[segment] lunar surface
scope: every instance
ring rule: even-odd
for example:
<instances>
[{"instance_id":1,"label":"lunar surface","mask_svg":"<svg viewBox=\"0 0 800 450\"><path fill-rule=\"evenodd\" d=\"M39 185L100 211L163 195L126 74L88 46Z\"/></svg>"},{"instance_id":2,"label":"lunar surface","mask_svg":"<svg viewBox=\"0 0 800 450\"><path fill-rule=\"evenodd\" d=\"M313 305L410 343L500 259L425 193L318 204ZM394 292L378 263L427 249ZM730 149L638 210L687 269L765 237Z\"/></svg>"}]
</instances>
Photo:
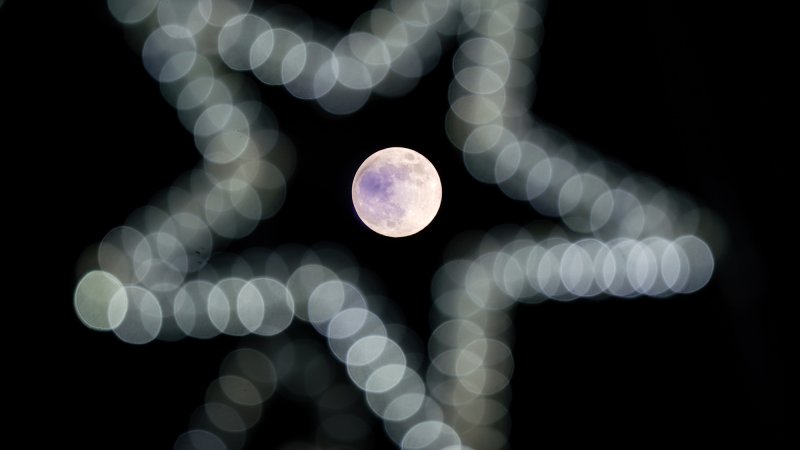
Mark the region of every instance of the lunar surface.
<instances>
[{"instance_id":1,"label":"lunar surface","mask_svg":"<svg viewBox=\"0 0 800 450\"><path fill-rule=\"evenodd\" d=\"M410 149L399 147L392 147L378 151L367 158L361 165L355 175L352 187L352 199L357 214L366 226L380 234L390 237L404 237L417 233L426 227L436 215L440 206L442 197L442 188L439 176L433 164L419 153Z\"/></svg>"}]
</instances>

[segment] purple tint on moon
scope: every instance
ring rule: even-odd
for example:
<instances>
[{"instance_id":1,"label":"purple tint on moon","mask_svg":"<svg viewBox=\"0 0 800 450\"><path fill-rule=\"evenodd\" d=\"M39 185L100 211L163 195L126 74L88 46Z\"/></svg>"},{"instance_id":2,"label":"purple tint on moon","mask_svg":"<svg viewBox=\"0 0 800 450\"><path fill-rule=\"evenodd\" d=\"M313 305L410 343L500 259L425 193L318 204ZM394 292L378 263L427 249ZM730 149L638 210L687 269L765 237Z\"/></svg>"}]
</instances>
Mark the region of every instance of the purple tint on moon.
<instances>
[{"instance_id":1,"label":"purple tint on moon","mask_svg":"<svg viewBox=\"0 0 800 450\"><path fill-rule=\"evenodd\" d=\"M381 199L387 199L390 195L390 190L392 185L391 181L383 177L375 171L367 172L362 176L360 183L360 187L365 194L370 197L377 197Z\"/></svg>"},{"instance_id":2,"label":"purple tint on moon","mask_svg":"<svg viewBox=\"0 0 800 450\"><path fill-rule=\"evenodd\" d=\"M408 174L406 169L388 165L375 169L366 171L362 176L360 180L360 188L365 195L374 199L384 201L390 199L392 194L395 180L403 180L408 179Z\"/></svg>"}]
</instances>

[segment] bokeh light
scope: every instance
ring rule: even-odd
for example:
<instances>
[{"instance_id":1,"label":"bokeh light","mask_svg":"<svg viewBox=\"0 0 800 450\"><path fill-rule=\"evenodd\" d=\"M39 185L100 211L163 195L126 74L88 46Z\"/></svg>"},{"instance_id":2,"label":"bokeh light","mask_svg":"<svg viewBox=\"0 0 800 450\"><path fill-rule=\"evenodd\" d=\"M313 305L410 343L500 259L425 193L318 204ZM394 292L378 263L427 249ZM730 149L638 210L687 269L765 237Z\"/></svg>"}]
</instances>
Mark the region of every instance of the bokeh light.
<instances>
[{"instance_id":1,"label":"bokeh light","mask_svg":"<svg viewBox=\"0 0 800 450\"><path fill-rule=\"evenodd\" d=\"M542 33L541 2L449 0L387 1L358 17L349 33L326 37L291 7L252 12L252 0L107 0L110 15L140 36L142 64L193 139L200 156L198 165L104 236L96 248L96 269L82 275L74 291L74 307L80 321L92 330L111 331L124 343L145 344L154 340L207 339L220 335L261 337L229 353L192 417L187 431L175 438L174 449L242 449L248 432L272 412L262 406L281 390L316 405L319 421L314 444L300 442L283 447L363 445L370 433L370 421L356 408L365 406L383 421L385 434L402 449L505 448L510 428L510 383L514 369L512 314L518 303L591 301L602 298L664 297L695 292L710 282L716 264L703 213L686 195L612 161L601 160L594 151L538 122L528 111L535 94L535 71ZM508 197L528 204L542 216L559 219L564 227L506 226L478 235L460 256L448 259L434 275L431 287L431 333L426 346L394 316L388 299L365 288L356 259L331 248L252 249L238 256L220 251L224 243L247 236L282 208L295 160L291 141L279 131L277 114L261 101L259 89L280 87L301 101L315 101L330 114L345 115L359 111L374 94L389 97L405 95L448 54L454 54L445 125L446 138L461 152L466 171L481 183L494 184ZM315 330L325 341L286 338L293 323Z\"/></svg>"}]
</instances>

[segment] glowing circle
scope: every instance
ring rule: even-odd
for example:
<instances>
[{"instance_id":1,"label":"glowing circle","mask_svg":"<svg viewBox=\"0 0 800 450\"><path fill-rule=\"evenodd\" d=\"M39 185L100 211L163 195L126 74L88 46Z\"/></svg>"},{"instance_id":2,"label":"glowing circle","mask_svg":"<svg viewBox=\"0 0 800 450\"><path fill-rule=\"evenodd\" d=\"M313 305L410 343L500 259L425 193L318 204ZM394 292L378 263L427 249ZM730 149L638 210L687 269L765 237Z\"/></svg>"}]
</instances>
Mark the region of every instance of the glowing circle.
<instances>
[{"instance_id":1,"label":"glowing circle","mask_svg":"<svg viewBox=\"0 0 800 450\"><path fill-rule=\"evenodd\" d=\"M441 203L442 193L441 181L435 168L425 157L410 149L398 147L392 147L375 152L363 162L356 173L352 187L352 197L357 215L373 231L388 237L405 237L419 232L431 222L437 213Z\"/></svg>"},{"instance_id":2,"label":"glowing circle","mask_svg":"<svg viewBox=\"0 0 800 450\"><path fill-rule=\"evenodd\" d=\"M112 299L119 296L118 302L124 302L127 308L127 298L124 287L120 281L110 273L103 271L91 271L84 276L77 285L74 296L74 306L79 318L87 327L98 330L112 330L118 323L111 322L108 313Z\"/></svg>"}]
</instances>

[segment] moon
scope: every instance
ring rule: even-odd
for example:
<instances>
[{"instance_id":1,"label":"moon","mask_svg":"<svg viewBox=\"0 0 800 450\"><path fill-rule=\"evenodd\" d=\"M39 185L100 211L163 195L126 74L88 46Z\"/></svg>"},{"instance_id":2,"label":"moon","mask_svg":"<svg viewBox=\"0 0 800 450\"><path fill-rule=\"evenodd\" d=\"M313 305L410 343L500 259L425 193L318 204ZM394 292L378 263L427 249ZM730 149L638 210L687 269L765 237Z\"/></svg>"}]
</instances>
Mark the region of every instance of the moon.
<instances>
[{"instance_id":1,"label":"moon","mask_svg":"<svg viewBox=\"0 0 800 450\"><path fill-rule=\"evenodd\" d=\"M442 196L442 185L438 174L432 163L416 151L401 147L391 147L373 153L363 162L355 174L352 186L352 199L357 215L368 228L382 235L390 237L405 237L421 231L434 219L440 207Z\"/></svg>"}]
</instances>

